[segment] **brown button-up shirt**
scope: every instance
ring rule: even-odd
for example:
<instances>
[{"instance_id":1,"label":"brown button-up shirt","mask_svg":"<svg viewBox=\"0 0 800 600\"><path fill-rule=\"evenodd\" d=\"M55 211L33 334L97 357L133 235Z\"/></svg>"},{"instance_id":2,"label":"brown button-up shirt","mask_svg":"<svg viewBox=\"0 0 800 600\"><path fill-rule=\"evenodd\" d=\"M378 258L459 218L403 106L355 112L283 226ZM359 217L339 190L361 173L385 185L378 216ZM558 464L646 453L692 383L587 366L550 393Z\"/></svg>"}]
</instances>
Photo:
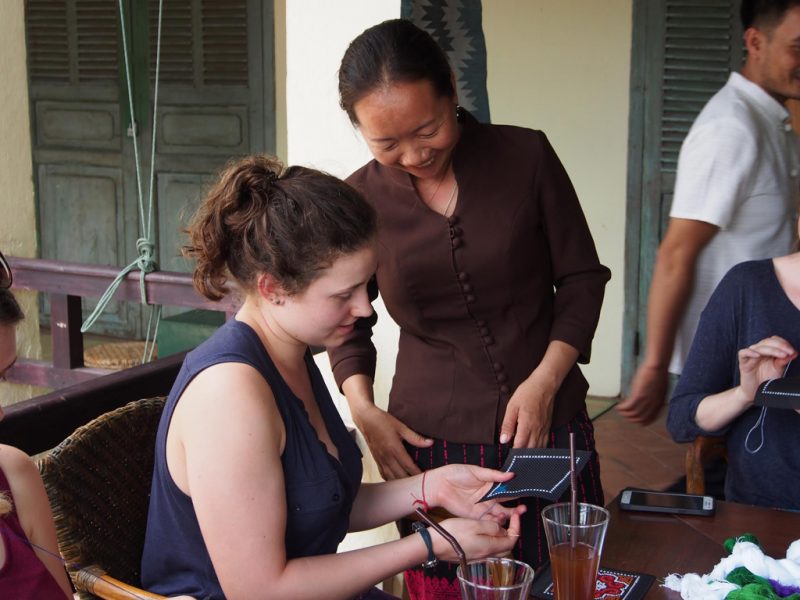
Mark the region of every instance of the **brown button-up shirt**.
<instances>
[{"instance_id":1,"label":"brown button-up shirt","mask_svg":"<svg viewBox=\"0 0 800 600\"><path fill-rule=\"evenodd\" d=\"M453 167L460 192L454 213L449 219L429 209L417 194L409 174L371 161L347 179L374 205L379 215L377 286L389 312L400 327L399 347L388 411L421 434L460 443L496 443L505 408L514 390L539 364L551 339L566 342L580 351L580 362L587 362L610 271L599 262L594 243L569 177L543 133L518 127L485 125L465 114L461 137L453 153ZM374 377L376 351L370 339L373 320L363 319L344 345L328 350L338 385L355 373ZM556 396L552 426L563 426L583 407L588 385L577 366L572 367Z\"/></svg>"}]
</instances>

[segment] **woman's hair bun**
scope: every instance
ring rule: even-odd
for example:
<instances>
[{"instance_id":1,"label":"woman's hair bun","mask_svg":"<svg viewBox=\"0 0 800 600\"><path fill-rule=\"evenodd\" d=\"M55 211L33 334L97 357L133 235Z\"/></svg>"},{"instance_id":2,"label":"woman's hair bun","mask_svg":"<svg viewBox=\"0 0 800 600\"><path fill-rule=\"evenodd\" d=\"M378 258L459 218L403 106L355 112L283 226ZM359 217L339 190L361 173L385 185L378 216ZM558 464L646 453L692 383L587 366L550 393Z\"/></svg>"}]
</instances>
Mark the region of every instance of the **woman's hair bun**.
<instances>
[{"instance_id":1,"label":"woman's hair bun","mask_svg":"<svg viewBox=\"0 0 800 600\"><path fill-rule=\"evenodd\" d=\"M209 299L218 300L226 293L226 281L231 276L243 289L252 289L260 273L271 274L289 294L303 291L319 273L340 255L357 250L367 244L375 234L377 220L373 209L355 189L334 176L312 169L296 166L285 168L274 156L252 155L229 164L198 209L187 231L191 241L184 249L184 254L198 261L193 275L196 289Z\"/></svg>"}]
</instances>

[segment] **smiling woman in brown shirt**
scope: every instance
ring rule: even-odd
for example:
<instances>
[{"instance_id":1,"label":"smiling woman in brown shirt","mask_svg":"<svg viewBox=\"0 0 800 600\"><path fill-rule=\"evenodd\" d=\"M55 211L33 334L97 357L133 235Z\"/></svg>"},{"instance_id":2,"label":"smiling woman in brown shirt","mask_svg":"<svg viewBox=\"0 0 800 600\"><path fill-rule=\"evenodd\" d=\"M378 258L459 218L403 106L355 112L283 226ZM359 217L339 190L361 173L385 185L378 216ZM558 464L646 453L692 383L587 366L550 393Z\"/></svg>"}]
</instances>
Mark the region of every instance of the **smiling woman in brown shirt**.
<instances>
[{"instance_id":1,"label":"smiling woman in brown shirt","mask_svg":"<svg viewBox=\"0 0 800 600\"><path fill-rule=\"evenodd\" d=\"M388 414L375 406L372 387L377 353L370 339L373 320L363 319L345 344L329 352L335 376L385 478L392 479L452 461L501 466L509 447L565 447L570 432L575 430L578 448L594 450L593 429L584 407L588 385L575 363L588 361L609 270L599 262L592 238L570 179L543 133L523 128L480 124L458 105L447 58L431 37L409 22L395 19L368 29L349 45L339 73L341 104L364 137L375 159L347 179L375 206L379 216L378 266L374 283L401 332ZM539 515L545 502L531 499L516 554L536 567L548 556ZM435 573L407 572L406 579L412 598L444 598L453 591L454 570L444 568ZM595 452L578 485L581 500L603 505L597 457Z\"/></svg>"}]
</instances>

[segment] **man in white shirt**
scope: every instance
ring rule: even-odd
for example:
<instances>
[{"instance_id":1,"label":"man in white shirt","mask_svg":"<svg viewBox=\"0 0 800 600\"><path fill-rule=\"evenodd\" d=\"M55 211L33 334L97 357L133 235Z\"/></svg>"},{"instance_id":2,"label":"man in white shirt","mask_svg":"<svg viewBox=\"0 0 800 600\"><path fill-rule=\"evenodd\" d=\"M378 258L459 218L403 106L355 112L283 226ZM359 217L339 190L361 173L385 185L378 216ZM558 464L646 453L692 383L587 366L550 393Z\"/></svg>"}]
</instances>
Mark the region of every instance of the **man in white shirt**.
<instances>
[{"instance_id":1,"label":"man in white shirt","mask_svg":"<svg viewBox=\"0 0 800 600\"><path fill-rule=\"evenodd\" d=\"M800 99L800 0L743 0L741 10L747 58L740 73L732 73L726 85L708 102L693 125L681 148L669 225L658 251L648 300L647 341L644 360L634 376L630 394L617 407L620 413L634 423L646 424L655 419L665 401L670 373L680 374L701 313L712 292L728 269L739 262L787 254L794 238L800 170L800 153L785 105L787 99Z\"/></svg>"}]
</instances>

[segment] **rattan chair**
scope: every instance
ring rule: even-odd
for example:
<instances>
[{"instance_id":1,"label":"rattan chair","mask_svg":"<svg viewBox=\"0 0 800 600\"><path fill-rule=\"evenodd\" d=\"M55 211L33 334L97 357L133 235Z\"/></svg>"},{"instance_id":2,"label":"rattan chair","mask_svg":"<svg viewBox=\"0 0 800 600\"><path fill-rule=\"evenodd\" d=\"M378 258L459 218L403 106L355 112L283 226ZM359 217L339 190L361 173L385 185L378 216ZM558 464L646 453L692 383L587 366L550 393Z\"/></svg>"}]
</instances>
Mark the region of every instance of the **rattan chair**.
<instances>
[{"instance_id":1,"label":"rattan chair","mask_svg":"<svg viewBox=\"0 0 800 600\"><path fill-rule=\"evenodd\" d=\"M698 436L687 450L685 461L687 494L706 494L705 475L704 468L714 458L724 458L727 462L726 436Z\"/></svg>"},{"instance_id":2,"label":"rattan chair","mask_svg":"<svg viewBox=\"0 0 800 600\"><path fill-rule=\"evenodd\" d=\"M165 400L160 397L135 401L101 416L78 429L40 461L40 469L54 514L60 550L80 599L99 598L114 600L138 598L164 598L140 589L140 564L143 548L154 456L155 433Z\"/></svg>"}]
</instances>

